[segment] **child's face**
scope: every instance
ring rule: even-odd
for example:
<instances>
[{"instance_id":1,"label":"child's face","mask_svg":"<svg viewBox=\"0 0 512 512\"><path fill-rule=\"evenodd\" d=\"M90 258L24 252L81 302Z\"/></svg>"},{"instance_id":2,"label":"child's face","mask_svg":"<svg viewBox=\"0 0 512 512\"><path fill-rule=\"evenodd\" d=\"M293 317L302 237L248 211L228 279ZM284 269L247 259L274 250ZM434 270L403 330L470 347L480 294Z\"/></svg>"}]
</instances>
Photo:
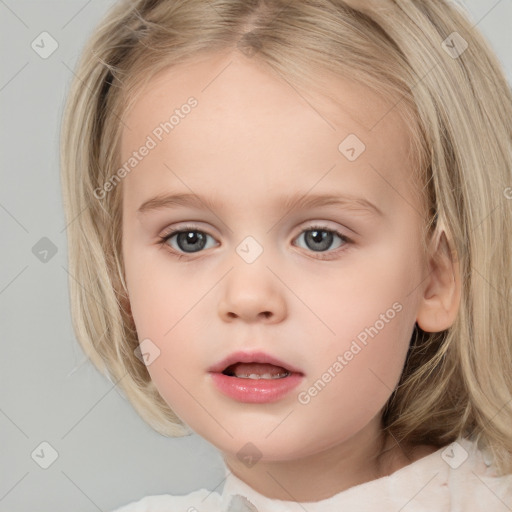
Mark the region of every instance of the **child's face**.
<instances>
[{"instance_id":1,"label":"child's face","mask_svg":"<svg viewBox=\"0 0 512 512\"><path fill-rule=\"evenodd\" d=\"M407 151L408 134L394 110L367 90L343 80L331 84L344 107L335 106L317 96L301 94L286 81L273 78L249 58L230 55L178 66L151 81L125 120L120 160L124 164L137 150L137 162L123 180L123 253L131 308L140 341L150 338L149 353L161 352L147 368L162 397L191 428L232 457L249 441L268 459L283 460L313 454L348 441L354 435L370 438L379 432L379 414L399 380L413 330L426 272L420 242L423 210L409 183L412 167ZM295 382L289 377L264 382L270 387L289 382L291 388L282 397L267 402L262 392L235 398L220 391L212 377L211 367L237 351L263 352L301 371ZM319 195L358 196L378 206L383 215L361 206L330 205L293 209L286 206L287 198ZM181 205L137 212L142 204L161 194L193 194L199 199L198 205ZM186 226L191 235L175 236L161 245L159 237ZM177 108L170 133L157 128L168 120ZM366 145L365 151L351 138L339 147L349 134L355 134ZM197 106L181 108L192 95L197 101ZM257 380L225 377L254 386ZM332 231L338 231L351 242L341 239Z\"/></svg>"}]
</instances>

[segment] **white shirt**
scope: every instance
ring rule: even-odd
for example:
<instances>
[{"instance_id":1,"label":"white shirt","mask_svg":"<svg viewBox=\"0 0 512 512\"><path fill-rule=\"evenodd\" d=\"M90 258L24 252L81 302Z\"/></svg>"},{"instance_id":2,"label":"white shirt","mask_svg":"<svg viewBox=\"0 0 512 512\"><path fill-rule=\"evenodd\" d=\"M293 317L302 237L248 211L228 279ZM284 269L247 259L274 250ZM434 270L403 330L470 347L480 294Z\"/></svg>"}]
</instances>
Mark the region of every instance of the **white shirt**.
<instances>
[{"instance_id":1,"label":"white shirt","mask_svg":"<svg viewBox=\"0 0 512 512\"><path fill-rule=\"evenodd\" d=\"M354 486L324 500L313 502L299 502L270 499L257 492L226 469L226 479L221 493L202 489L183 496L162 495L148 496L117 509L111 512L325 512L370 512L374 511L383 512L512 512L512 474L497 477L488 453L478 450L475 443L465 438L460 439L386 476Z\"/></svg>"}]
</instances>

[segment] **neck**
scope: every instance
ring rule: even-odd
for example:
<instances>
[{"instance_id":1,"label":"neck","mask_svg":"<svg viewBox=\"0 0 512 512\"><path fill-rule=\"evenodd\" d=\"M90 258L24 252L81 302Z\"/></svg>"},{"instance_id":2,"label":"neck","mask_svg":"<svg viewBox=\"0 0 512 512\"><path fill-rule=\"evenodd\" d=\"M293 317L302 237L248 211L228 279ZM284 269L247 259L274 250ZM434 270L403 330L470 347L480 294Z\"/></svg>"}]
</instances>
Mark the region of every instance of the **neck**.
<instances>
[{"instance_id":1,"label":"neck","mask_svg":"<svg viewBox=\"0 0 512 512\"><path fill-rule=\"evenodd\" d=\"M351 487L385 476L410 462L395 441L377 428L373 430L364 429L344 442L320 452L297 459L284 460L259 460L254 466L248 467L234 455L224 455L225 462L229 470L237 477L259 493L271 499L302 502L317 501L328 498Z\"/></svg>"}]
</instances>

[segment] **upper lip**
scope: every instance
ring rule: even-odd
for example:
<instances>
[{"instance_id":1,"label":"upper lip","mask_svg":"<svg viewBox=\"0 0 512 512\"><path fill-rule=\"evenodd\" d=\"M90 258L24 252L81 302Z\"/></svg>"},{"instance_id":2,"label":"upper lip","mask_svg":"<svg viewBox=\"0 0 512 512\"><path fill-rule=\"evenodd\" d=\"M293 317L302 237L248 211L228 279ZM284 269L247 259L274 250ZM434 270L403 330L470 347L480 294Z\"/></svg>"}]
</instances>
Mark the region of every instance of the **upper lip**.
<instances>
[{"instance_id":1,"label":"upper lip","mask_svg":"<svg viewBox=\"0 0 512 512\"><path fill-rule=\"evenodd\" d=\"M266 353L262 352L249 352L239 351L231 354L208 369L209 372L217 373L221 373L229 366L236 363L266 363L281 367L293 373L303 373L301 370Z\"/></svg>"}]
</instances>

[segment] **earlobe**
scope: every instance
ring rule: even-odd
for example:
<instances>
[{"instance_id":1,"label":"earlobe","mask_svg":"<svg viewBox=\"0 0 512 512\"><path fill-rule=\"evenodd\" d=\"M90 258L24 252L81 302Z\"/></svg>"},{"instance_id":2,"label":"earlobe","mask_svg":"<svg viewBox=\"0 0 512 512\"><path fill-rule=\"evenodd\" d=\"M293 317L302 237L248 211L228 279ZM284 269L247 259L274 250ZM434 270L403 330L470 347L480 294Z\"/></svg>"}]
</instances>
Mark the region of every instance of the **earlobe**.
<instances>
[{"instance_id":1,"label":"earlobe","mask_svg":"<svg viewBox=\"0 0 512 512\"><path fill-rule=\"evenodd\" d=\"M425 282L416 320L419 327L426 332L439 332L447 329L453 324L459 308L461 293L461 279L459 262L455 252L450 246L444 229L440 229L435 235L429 258L429 274Z\"/></svg>"}]
</instances>

